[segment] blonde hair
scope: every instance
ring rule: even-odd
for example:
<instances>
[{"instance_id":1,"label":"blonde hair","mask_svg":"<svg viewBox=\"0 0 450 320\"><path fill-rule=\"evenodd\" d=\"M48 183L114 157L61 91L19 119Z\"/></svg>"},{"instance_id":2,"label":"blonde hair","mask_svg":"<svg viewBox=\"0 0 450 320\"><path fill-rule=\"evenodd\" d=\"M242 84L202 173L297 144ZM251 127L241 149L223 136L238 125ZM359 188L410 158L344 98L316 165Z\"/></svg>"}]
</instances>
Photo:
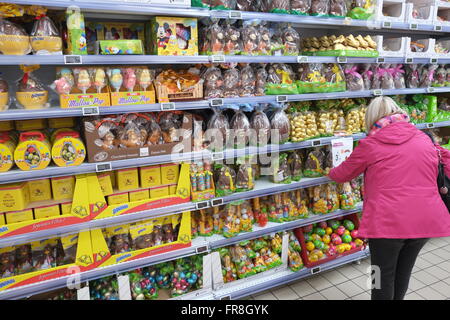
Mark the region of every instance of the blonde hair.
<instances>
[{"instance_id":1,"label":"blonde hair","mask_svg":"<svg viewBox=\"0 0 450 320\"><path fill-rule=\"evenodd\" d=\"M392 98L385 96L381 96L373 99L368 106L366 112L365 116L365 120L366 132L370 131L375 122L384 117L395 114L406 114L406 112L398 106L396 102Z\"/></svg>"}]
</instances>

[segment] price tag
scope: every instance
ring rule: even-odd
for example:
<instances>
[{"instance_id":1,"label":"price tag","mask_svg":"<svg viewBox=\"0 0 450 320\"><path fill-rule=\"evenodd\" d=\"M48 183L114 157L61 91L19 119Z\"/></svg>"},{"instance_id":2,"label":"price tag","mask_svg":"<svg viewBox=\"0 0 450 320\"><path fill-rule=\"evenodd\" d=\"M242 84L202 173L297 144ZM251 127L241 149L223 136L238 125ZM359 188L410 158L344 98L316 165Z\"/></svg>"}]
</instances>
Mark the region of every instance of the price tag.
<instances>
[{"instance_id":1,"label":"price tag","mask_svg":"<svg viewBox=\"0 0 450 320\"><path fill-rule=\"evenodd\" d=\"M211 155L213 161L217 161L225 159L224 158L224 153L222 152L213 152Z\"/></svg>"},{"instance_id":2,"label":"price tag","mask_svg":"<svg viewBox=\"0 0 450 320\"><path fill-rule=\"evenodd\" d=\"M175 110L175 103L171 102L167 103L161 103L161 110L164 111Z\"/></svg>"},{"instance_id":3,"label":"price tag","mask_svg":"<svg viewBox=\"0 0 450 320\"><path fill-rule=\"evenodd\" d=\"M435 88L431 87L428 87L427 90L428 93L432 93L435 92Z\"/></svg>"},{"instance_id":4,"label":"price tag","mask_svg":"<svg viewBox=\"0 0 450 320\"><path fill-rule=\"evenodd\" d=\"M79 55L65 55L64 58L64 64L82 64L82 57Z\"/></svg>"},{"instance_id":5,"label":"price tag","mask_svg":"<svg viewBox=\"0 0 450 320\"><path fill-rule=\"evenodd\" d=\"M149 155L149 148L147 147L142 147L141 149L140 147L139 153L140 157L148 157Z\"/></svg>"},{"instance_id":6,"label":"price tag","mask_svg":"<svg viewBox=\"0 0 450 320\"><path fill-rule=\"evenodd\" d=\"M412 30L417 30L418 28L418 24L414 23L413 23L409 25L409 29Z\"/></svg>"},{"instance_id":7,"label":"price tag","mask_svg":"<svg viewBox=\"0 0 450 320\"><path fill-rule=\"evenodd\" d=\"M283 102L287 102L288 101L288 97L284 95L279 95L281 96L276 96L276 102L281 103Z\"/></svg>"},{"instance_id":8,"label":"price tag","mask_svg":"<svg viewBox=\"0 0 450 320\"><path fill-rule=\"evenodd\" d=\"M122 275L117 277L118 282L119 298L121 300L132 300L131 295L130 280L128 275Z\"/></svg>"},{"instance_id":9,"label":"price tag","mask_svg":"<svg viewBox=\"0 0 450 320\"><path fill-rule=\"evenodd\" d=\"M242 19L242 15L241 11L229 11L229 18L232 19Z\"/></svg>"},{"instance_id":10,"label":"price tag","mask_svg":"<svg viewBox=\"0 0 450 320\"><path fill-rule=\"evenodd\" d=\"M82 108L82 112L83 116L88 116L99 115L99 108L97 106L93 106L91 107L84 107Z\"/></svg>"},{"instance_id":11,"label":"price tag","mask_svg":"<svg viewBox=\"0 0 450 320\"><path fill-rule=\"evenodd\" d=\"M348 17L345 17L343 21L343 24L346 25L351 25L352 21L352 18Z\"/></svg>"},{"instance_id":12,"label":"price tag","mask_svg":"<svg viewBox=\"0 0 450 320\"><path fill-rule=\"evenodd\" d=\"M430 62L428 63L433 64L437 64L438 63L438 59L436 58L430 58Z\"/></svg>"},{"instance_id":13,"label":"price tag","mask_svg":"<svg viewBox=\"0 0 450 320\"><path fill-rule=\"evenodd\" d=\"M86 286L77 290L77 300L90 300L90 295L89 286Z\"/></svg>"},{"instance_id":14,"label":"price tag","mask_svg":"<svg viewBox=\"0 0 450 320\"><path fill-rule=\"evenodd\" d=\"M225 56L223 55L213 55L210 57L210 61L213 63L224 63L225 61Z\"/></svg>"},{"instance_id":15,"label":"price tag","mask_svg":"<svg viewBox=\"0 0 450 320\"><path fill-rule=\"evenodd\" d=\"M384 63L385 62L385 58L383 57L378 57L376 61L378 63Z\"/></svg>"},{"instance_id":16,"label":"price tag","mask_svg":"<svg viewBox=\"0 0 450 320\"><path fill-rule=\"evenodd\" d=\"M340 63L347 63L347 57L337 57L337 62Z\"/></svg>"},{"instance_id":17,"label":"price tag","mask_svg":"<svg viewBox=\"0 0 450 320\"><path fill-rule=\"evenodd\" d=\"M413 58L405 58L405 59L404 63L408 64L412 64L413 62Z\"/></svg>"},{"instance_id":18,"label":"price tag","mask_svg":"<svg viewBox=\"0 0 450 320\"><path fill-rule=\"evenodd\" d=\"M223 99L221 98L214 98L216 99L211 99L210 102L210 106L222 106L223 104Z\"/></svg>"},{"instance_id":19,"label":"price tag","mask_svg":"<svg viewBox=\"0 0 450 320\"><path fill-rule=\"evenodd\" d=\"M211 206L219 206L223 204L223 199L221 198L217 198L219 199L215 199L211 200Z\"/></svg>"},{"instance_id":20,"label":"price tag","mask_svg":"<svg viewBox=\"0 0 450 320\"><path fill-rule=\"evenodd\" d=\"M434 31L442 31L442 26L438 25L435 25L434 27Z\"/></svg>"},{"instance_id":21,"label":"price tag","mask_svg":"<svg viewBox=\"0 0 450 320\"><path fill-rule=\"evenodd\" d=\"M207 245L205 246L197 247L196 249L196 253L199 254L205 252L209 251L208 250L208 246Z\"/></svg>"},{"instance_id":22,"label":"price tag","mask_svg":"<svg viewBox=\"0 0 450 320\"><path fill-rule=\"evenodd\" d=\"M317 140L312 140L311 142L311 146L313 147L320 146L321 144L321 140L319 139Z\"/></svg>"},{"instance_id":23,"label":"price tag","mask_svg":"<svg viewBox=\"0 0 450 320\"><path fill-rule=\"evenodd\" d=\"M315 267L311 269L311 274L316 274L321 272L321 268L322 267L319 266Z\"/></svg>"},{"instance_id":24,"label":"price tag","mask_svg":"<svg viewBox=\"0 0 450 320\"><path fill-rule=\"evenodd\" d=\"M353 150L353 138L351 137L347 137L345 138L333 139L331 142L332 155L333 167L337 167L349 157Z\"/></svg>"},{"instance_id":25,"label":"price tag","mask_svg":"<svg viewBox=\"0 0 450 320\"><path fill-rule=\"evenodd\" d=\"M434 128L434 123L427 123L426 126L428 128Z\"/></svg>"},{"instance_id":26,"label":"price tag","mask_svg":"<svg viewBox=\"0 0 450 320\"><path fill-rule=\"evenodd\" d=\"M298 56L297 59L297 63L308 63L309 59L308 61L308 56Z\"/></svg>"},{"instance_id":27,"label":"price tag","mask_svg":"<svg viewBox=\"0 0 450 320\"><path fill-rule=\"evenodd\" d=\"M107 163L102 163L96 164L96 172L100 172L111 171L112 169L112 164L109 162L105 162Z\"/></svg>"},{"instance_id":28,"label":"price tag","mask_svg":"<svg viewBox=\"0 0 450 320\"><path fill-rule=\"evenodd\" d=\"M209 207L208 202L209 201L202 201L204 202L200 202L196 203L196 209L198 210L202 209L207 208Z\"/></svg>"},{"instance_id":29,"label":"price tag","mask_svg":"<svg viewBox=\"0 0 450 320\"><path fill-rule=\"evenodd\" d=\"M389 21L384 21L382 25L383 28L392 28L392 23Z\"/></svg>"},{"instance_id":30,"label":"price tag","mask_svg":"<svg viewBox=\"0 0 450 320\"><path fill-rule=\"evenodd\" d=\"M373 90L373 95L375 96L379 96L383 95L383 93L382 89L377 89Z\"/></svg>"}]
</instances>

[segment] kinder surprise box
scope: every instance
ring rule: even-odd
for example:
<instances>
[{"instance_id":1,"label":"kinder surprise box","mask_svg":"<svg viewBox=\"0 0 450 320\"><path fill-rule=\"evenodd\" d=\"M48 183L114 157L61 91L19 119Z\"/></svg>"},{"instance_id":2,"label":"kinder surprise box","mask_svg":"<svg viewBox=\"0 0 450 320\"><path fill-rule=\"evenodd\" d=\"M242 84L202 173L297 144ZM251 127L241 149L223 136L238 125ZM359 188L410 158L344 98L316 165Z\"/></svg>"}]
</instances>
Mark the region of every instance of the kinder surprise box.
<instances>
[{"instance_id":1,"label":"kinder surprise box","mask_svg":"<svg viewBox=\"0 0 450 320\"><path fill-rule=\"evenodd\" d=\"M180 132L179 141L169 143L140 147L122 148L114 147L110 149L102 146L103 144L102 139L94 123L94 118L88 118L83 122L84 126L84 133L86 142L88 158L88 162L92 163L116 160L129 159L152 156L163 155L182 152L184 150L191 150L192 122L192 114L184 113L183 122Z\"/></svg>"},{"instance_id":2,"label":"kinder surprise box","mask_svg":"<svg viewBox=\"0 0 450 320\"><path fill-rule=\"evenodd\" d=\"M150 23L151 26L147 33L152 36L149 40L152 54L159 55L181 55L194 56L198 55L198 24L196 18L168 17L154 17Z\"/></svg>"}]
</instances>

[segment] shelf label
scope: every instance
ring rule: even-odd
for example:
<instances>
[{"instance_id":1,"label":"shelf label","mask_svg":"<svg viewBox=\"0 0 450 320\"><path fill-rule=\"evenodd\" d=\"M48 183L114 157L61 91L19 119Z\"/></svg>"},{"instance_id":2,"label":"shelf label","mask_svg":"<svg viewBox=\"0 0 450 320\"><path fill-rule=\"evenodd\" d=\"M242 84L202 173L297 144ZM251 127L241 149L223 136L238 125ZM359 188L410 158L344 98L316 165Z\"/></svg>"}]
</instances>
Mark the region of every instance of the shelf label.
<instances>
[{"instance_id":1,"label":"shelf label","mask_svg":"<svg viewBox=\"0 0 450 320\"><path fill-rule=\"evenodd\" d=\"M223 204L223 200L222 198L219 198L211 200L211 206L219 206Z\"/></svg>"},{"instance_id":2,"label":"shelf label","mask_svg":"<svg viewBox=\"0 0 450 320\"><path fill-rule=\"evenodd\" d=\"M223 55L213 55L210 57L210 61L213 63L224 63L225 61L225 56Z\"/></svg>"},{"instance_id":3,"label":"shelf label","mask_svg":"<svg viewBox=\"0 0 450 320\"><path fill-rule=\"evenodd\" d=\"M373 95L375 96L379 96L383 95L383 93L382 89L377 89L373 90Z\"/></svg>"},{"instance_id":4,"label":"shelf label","mask_svg":"<svg viewBox=\"0 0 450 320\"><path fill-rule=\"evenodd\" d=\"M428 87L427 90L428 93L432 93L435 92L435 88L433 87Z\"/></svg>"},{"instance_id":5,"label":"shelf label","mask_svg":"<svg viewBox=\"0 0 450 320\"><path fill-rule=\"evenodd\" d=\"M232 19L242 19L242 15L241 11L229 11L229 18Z\"/></svg>"},{"instance_id":6,"label":"shelf label","mask_svg":"<svg viewBox=\"0 0 450 320\"><path fill-rule=\"evenodd\" d=\"M311 140L311 146L313 147L320 146L321 144L321 140L319 139L315 140Z\"/></svg>"},{"instance_id":7,"label":"shelf label","mask_svg":"<svg viewBox=\"0 0 450 320\"><path fill-rule=\"evenodd\" d=\"M412 64L414 59L412 58L405 58L405 59L404 63L408 64Z\"/></svg>"},{"instance_id":8,"label":"shelf label","mask_svg":"<svg viewBox=\"0 0 450 320\"><path fill-rule=\"evenodd\" d=\"M383 57L378 57L376 60L377 63L384 63L385 62L385 58Z\"/></svg>"},{"instance_id":9,"label":"shelf label","mask_svg":"<svg viewBox=\"0 0 450 320\"><path fill-rule=\"evenodd\" d=\"M426 126L428 128L434 128L434 123L427 123Z\"/></svg>"},{"instance_id":10,"label":"shelf label","mask_svg":"<svg viewBox=\"0 0 450 320\"><path fill-rule=\"evenodd\" d=\"M351 25L352 21L352 18L348 17L345 17L343 21L343 24L346 25Z\"/></svg>"},{"instance_id":11,"label":"shelf label","mask_svg":"<svg viewBox=\"0 0 450 320\"><path fill-rule=\"evenodd\" d=\"M289 101L288 100L288 97L285 95L278 95L280 96L276 96L276 102L280 103L285 102Z\"/></svg>"},{"instance_id":12,"label":"shelf label","mask_svg":"<svg viewBox=\"0 0 450 320\"><path fill-rule=\"evenodd\" d=\"M308 60L308 56L298 56L297 59L297 63L308 63L309 59Z\"/></svg>"},{"instance_id":13,"label":"shelf label","mask_svg":"<svg viewBox=\"0 0 450 320\"><path fill-rule=\"evenodd\" d=\"M148 157L149 155L149 148L147 147L141 147L139 151L140 157Z\"/></svg>"},{"instance_id":14,"label":"shelf label","mask_svg":"<svg viewBox=\"0 0 450 320\"><path fill-rule=\"evenodd\" d=\"M171 102L167 103L161 103L161 110L164 111L175 110L175 103Z\"/></svg>"},{"instance_id":15,"label":"shelf label","mask_svg":"<svg viewBox=\"0 0 450 320\"><path fill-rule=\"evenodd\" d=\"M392 23L389 21L383 21L382 26L384 28L392 28Z\"/></svg>"},{"instance_id":16,"label":"shelf label","mask_svg":"<svg viewBox=\"0 0 450 320\"><path fill-rule=\"evenodd\" d=\"M204 252L208 252L208 247L206 244L205 246L197 247L196 249L196 253L199 254Z\"/></svg>"},{"instance_id":17,"label":"shelf label","mask_svg":"<svg viewBox=\"0 0 450 320\"><path fill-rule=\"evenodd\" d=\"M221 98L213 98L215 99L211 99L210 102L210 106L214 107L215 106L222 106L223 104L223 99Z\"/></svg>"},{"instance_id":18,"label":"shelf label","mask_svg":"<svg viewBox=\"0 0 450 320\"><path fill-rule=\"evenodd\" d=\"M96 172L100 172L111 171L112 169L112 164L109 162L105 162L107 163L102 163L96 164Z\"/></svg>"},{"instance_id":19,"label":"shelf label","mask_svg":"<svg viewBox=\"0 0 450 320\"><path fill-rule=\"evenodd\" d=\"M77 300L90 300L90 295L89 286L86 286L77 290Z\"/></svg>"},{"instance_id":20,"label":"shelf label","mask_svg":"<svg viewBox=\"0 0 450 320\"><path fill-rule=\"evenodd\" d=\"M334 139L331 141L331 145L332 157L333 167L337 167L349 157L353 150L353 138L351 137L347 137L345 138Z\"/></svg>"},{"instance_id":21,"label":"shelf label","mask_svg":"<svg viewBox=\"0 0 450 320\"><path fill-rule=\"evenodd\" d=\"M347 63L347 57L337 57L337 62L340 63Z\"/></svg>"},{"instance_id":22,"label":"shelf label","mask_svg":"<svg viewBox=\"0 0 450 320\"><path fill-rule=\"evenodd\" d=\"M79 55L64 55L64 64L82 64L82 57Z\"/></svg>"},{"instance_id":23,"label":"shelf label","mask_svg":"<svg viewBox=\"0 0 450 320\"><path fill-rule=\"evenodd\" d=\"M99 107L95 106L90 106L92 107L84 107L82 108L82 112L83 116L88 116L99 115Z\"/></svg>"},{"instance_id":24,"label":"shelf label","mask_svg":"<svg viewBox=\"0 0 450 320\"><path fill-rule=\"evenodd\" d=\"M209 207L208 202L209 201L202 201L204 202L200 202L196 203L196 209L198 210L202 209L207 208Z\"/></svg>"},{"instance_id":25,"label":"shelf label","mask_svg":"<svg viewBox=\"0 0 450 320\"><path fill-rule=\"evenodd\" d=\"M428 63L433 64L437 64L438 63L438 59L436 58L430 58L430 62Z\"/></svg>"},{"instance_id":26,"label":"shelf label","mask_svg":"<svg viewBox=\"0 0 450 320\"><path fill-rule=\"evenodd\" d=\"M127 275L119 275L121 276L117 276L118 283L119 297L120 300L132 300L131 294L130 281L129 276Z\"/></svg>"},{"instance_id":27,"label":"shelf label","mask_svg":"<svg viewBox=\"0 0 450 320\"><path fill-rule=\"evenodd\" d=\"M417 30L418 28L418 24L417 23L413 23L409 25L409 29L412 30Z\"/></svg>"},{"instance_id":28,"label":"shelf label","mask_svg":"<svg viewBox=\"0 0 450 320\"><path fill-rule=\"evenodd\" d=\"M438 25L435 25L434 27L434 31L442 31L442 26Z\"/></svg>"},{"instance_id":29,"label":"shelf label","mask_svg":"<svg viewBox=\"0 0 450 320\"><path fill-rule=\"evenodd\" d=\"M321 268L322 267L319 266L315 267L311 269L311 274L316 274L321 272Z\"/></svg>"},{"instance_id":30,"label":"shelf label","mask_svg":"<svg viewBox=\"0 0 450 320\"><path fill-rule=\"evenodd\" d=\"M211 157L213 161L219 161L224 159L224 153L222 152L213 152L212 154L211 152Z\"/></svg>"}]
</instances>

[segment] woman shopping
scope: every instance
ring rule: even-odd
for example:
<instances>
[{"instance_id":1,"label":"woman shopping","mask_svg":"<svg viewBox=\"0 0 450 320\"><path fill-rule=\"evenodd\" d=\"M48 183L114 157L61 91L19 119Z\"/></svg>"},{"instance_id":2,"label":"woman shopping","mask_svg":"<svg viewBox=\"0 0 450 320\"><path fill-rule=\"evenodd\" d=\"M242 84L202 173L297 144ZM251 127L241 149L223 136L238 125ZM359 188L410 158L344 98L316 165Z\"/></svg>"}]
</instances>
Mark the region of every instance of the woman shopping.
<instances>
[{"instance_id":1,"label":"woman shopping","mask_svg":"<svg viewBox=\"0 0 450 320\"><path fill-rule=\"evenodd\" d=\"M368 239L371 256L371 263L375 270L379 270L379 285L372 286L372 300L402 300L406 294L412 270L418 254L429 238L450 236L450 215L440 196L437 185L438 167L438 152L440 152L446 175L450 177L450 151L434 145L429 137L410 123L408 115L389 97L376 97L369 105L366 112L366 128L368 137L360 141L348 159L340 165L330 171L329 177L339 183L346 182L364 173L364 195L363 214L359 230L361 236Z\"/></svg>"}]
</instances>

